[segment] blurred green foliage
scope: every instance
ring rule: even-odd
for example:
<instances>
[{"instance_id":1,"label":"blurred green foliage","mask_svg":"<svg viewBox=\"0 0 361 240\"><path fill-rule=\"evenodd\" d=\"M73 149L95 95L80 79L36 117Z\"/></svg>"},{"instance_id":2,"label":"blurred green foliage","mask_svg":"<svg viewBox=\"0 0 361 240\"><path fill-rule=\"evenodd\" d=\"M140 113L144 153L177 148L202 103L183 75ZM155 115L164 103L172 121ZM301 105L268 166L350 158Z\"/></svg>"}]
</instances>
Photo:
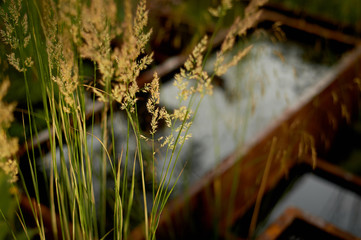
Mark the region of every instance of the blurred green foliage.
<instances>
[{"instance_id":1,"label":"blurred green foliage","mask_svg":"<svg viewBox=\"0 0 361 240\"><path fill-rule=\"evenodd\" d=\"M306 0L271 0L271 2L282 4L286 7L299 11L305 12L311 14L317 15L347 24L355 25L356 24L361 25L361 1L359 0Z\"/></svg>"},{"instance_id":2,"label":"blurred green foliage","mask_svg":"<svg viewBox=\"0 0 361 240\"><path fill-rule=\"evenodd\" d=\"M0 201L0 240L12 239L23 240L31 238L36 234L36 230L32 229L26 232L22 230L20 224L16 215L16 210L18 209L17 202L15 195L17 192L16 187L8 182L8 176L1 172L0 173L0 190L1 194Z\"/></svg>"}]
</instances>

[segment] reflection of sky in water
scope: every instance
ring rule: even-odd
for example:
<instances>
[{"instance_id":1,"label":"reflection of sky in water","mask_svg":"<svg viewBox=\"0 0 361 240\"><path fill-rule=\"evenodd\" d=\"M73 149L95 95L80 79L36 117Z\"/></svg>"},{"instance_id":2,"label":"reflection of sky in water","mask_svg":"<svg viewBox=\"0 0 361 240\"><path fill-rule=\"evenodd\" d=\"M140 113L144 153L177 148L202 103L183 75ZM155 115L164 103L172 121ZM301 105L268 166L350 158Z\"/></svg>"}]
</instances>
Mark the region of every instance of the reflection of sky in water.
<instances>
[{"instance_id":1,"label":"reflection of sky in water","mask_svg":"<svg viewBox=\"0 0 361 240\"><path fill-rule=\"evenodd\" d=\"M353 192L342 188L335 184L321 178L313 174L309 173L301 177L287 194L280 200L272 211L264 226L260 232L261 232L275 220L289 207L296 207L307 213L320 218L358 237L361 237L361 197Z\"/></svg>"},{"instance_id":2,"label":"reflection of sky in water","mask_svg":"<svg viewBox=\"0 0 361 240\"><path fill-rule=\"evenodd\" d=\"M189 182L193 182L199 179L206 172L213 168L215 164L229 155L241 144L252 140L269 126L288 107L296 102L316 80L322 79L327 73L331 75L330 66L307 62L303 60L304 50L296 44L288 43L273 43L268 40L256 40L252 50L239 66L231 68L223 77L224 81L224 87L215 87L213 96L206 96L203 100L196 118L191 129L192 137L185 145L181 155L181 162L178 171L183 167L184 162L188 161L182 178ZM178 102L175 98L178 90L169 82L161 86L161 103L169 109L176 108ZM210 62L215 61L211 57Z\"/></svg>"}]
</instances>

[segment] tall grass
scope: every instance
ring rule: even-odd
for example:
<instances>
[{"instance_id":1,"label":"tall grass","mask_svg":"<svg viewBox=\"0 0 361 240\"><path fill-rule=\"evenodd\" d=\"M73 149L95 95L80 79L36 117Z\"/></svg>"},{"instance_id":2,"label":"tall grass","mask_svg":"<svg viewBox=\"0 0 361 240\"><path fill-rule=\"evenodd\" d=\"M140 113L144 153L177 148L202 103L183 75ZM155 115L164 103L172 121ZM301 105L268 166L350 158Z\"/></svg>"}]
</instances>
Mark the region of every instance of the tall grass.
<instances>
[{"instance_id":1,"label":"tall grass","mask_svg":"<svg viewBox=\"0 0 361 240\"><path fill-rule=\"evenodd\" d=\"M152 81L141 86L137 81L140 74L152 64L153 54L146 50L153 30L147 28L148 14L145 0L140 0L135 9L131 1L125 0L117 11L117 4L111 0L96 0L90 1L68 0L53 1L41 0L3 0L1 9L2 25L1 35L8 52L7 60L12 67L23 74L27 103L27 113L23 118L27 158L31 179L26 179L20 174L22 186L28 199L35 203L31 205L37 233L40 239L46 239L50 233L56 239L102 239L107 238L126 239L132 227L132 212L136 211L137 185L140 184L142 217L144 224L145 239L154 239L161 214L180 175L174 176L174 170L184 143L190 137L189 130L204 94L212 94L212 77L203 69L214 38L205 36L194 48L188 59L175 77L175 84L179 90L179 107L171 113L159 105L159 78L156 72ZM250 25L248 21L237 19L231 29L218 53L214 72L218 75L224 74L228 68L234 66L252 47L241 50L230 62L225 62L224 54L232 48L236 37L244 33ZM46 124L49 137L49 153L52 159L48 164L45 157L36 158L39 148L37 144L39 130L35 120L40 117ZM125 147L117 152L114 131L116 111L121 111L126 117L127 130ZM51 218L51 229L46 228L42 214L40 182L42 181L39 171L44 171ZM138 100L140 94L147 95L146 109L151 114L150 131L143 131L141 127ZM30 87L35 77L41 92L43 114L38 114L33 109ZM218 8L211 8L210 12L221 22L226 13L232 6L231 1L222 1ZM96 136L95 106L99 102L103 103L100 117L101 135ZM169 136L158 136L157 131L161 121L171 130ZM157 166L158 148L165 148L165 160L162 166ZM257 6L265 1L256 1L246 12L246 17L252 17ZM93 151L94 144L100 144L102 149L100 158ZM19 218L25 232L29 230L19 208ZM133 138L135 140L136 150L133 154L129 149ZM11 153L0 157L7 160L14 156L16 148ZM111 47L113 39L120 39L121 44ZM34 189L34 197L28 192L29 185ZM49 170L37 169L41 166L49 165ZM95 190L97 180L100 186L100 193ZM89 72L89 59L94 70ZM161 169L160 174L156 175L155 167ZM12 170L12 175L16 177L17 170ZM7 138L6 143L14 143ZM113 194L108 194L110 188Z\"/></svg>"}]
</instances>

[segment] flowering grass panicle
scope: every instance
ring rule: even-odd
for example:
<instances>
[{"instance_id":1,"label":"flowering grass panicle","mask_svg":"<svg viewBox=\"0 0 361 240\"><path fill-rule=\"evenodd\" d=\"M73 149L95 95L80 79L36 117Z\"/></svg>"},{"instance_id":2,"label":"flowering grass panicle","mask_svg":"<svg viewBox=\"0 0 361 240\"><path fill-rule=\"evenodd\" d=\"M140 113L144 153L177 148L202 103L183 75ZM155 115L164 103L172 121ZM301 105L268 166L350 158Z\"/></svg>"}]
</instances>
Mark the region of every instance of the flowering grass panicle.
<instances>
[{"instance_id":1,"label":"flowering grass panicle","mask_svg":"<svg viewBox=\"0 0 361 240\"><path fill-rule=\"evenodd\" d=\"M172 119L175 120L184 121L190 119L191 115L191 110L187 109L187 107L186 106L182 106L178 109L174 109L174 113L172 115Z\"/></svg>"},{"instance_id":2,"label":"flowering grass panicle","mask_svg":"<svg viewBox=\"0 0 361 240\"><path fill-rule=\"evenodd\" d=\"M141 71L147 68L153 62L153 53L149 54L145 54L145 46L149 41L152 30L146 32L145 30L148 20L148 12L146 9L146 0L141 0L137 6L136 15L133 23L129 22L126 23L123 35L124 37L124 42L120 49L116 49L113 56L116 60L115 73L115 85L112 91L112 97L121 104L121 109L129 109L131 113L135 111L136 95L140 90L136 81ZM125 20L128 21L132 21L131 11L128 11Z\"/></svg>"},{"instance_id":3,"label":"flowering grass panicle","mask_svg":"<svg viewBox=\"0 0 361 240\"><path fill-rule=\"evenodd\" d=\"M157 105L159 104L160 100L159 79L158 74L155 72L151 83L146 83L143 90L145 92L149 92L150 94L150 98L149 96L146 106L148 111L152 116L150 133L153 137L157 130L158 124L158 122L162 119L164 119L166 123L167 127L171 127L171 118L167 111L166 111L165 107L159 108Z\"/></svg>"},{"instance_id":4,"label":"flowering grass panicle","mask_svg":"<svg viewBox=\"0 0 361 240\"><path fill-rule=\"evenodd\" d=\"M99 70L102 75L101 81L103 85L113 77L114 73L114 60L112 60L110 43L111 39L120 34L120 28L114 27L111 26L117 26L116 19L116 7L114 1L111 0L107 1L96 0L91 2L90 7L85 4L83 5L81 13L82 15L81 19L80 40L77 44L81 57L89 59L96 63Z\"/></svg>"},{"instance_id":5,"label":"flowering grass panicle","mask_svg":"<svg viewBox=\"0 0 361 240\"><path fill-rule=\"evenodd\" d=\"M212 16L217 17L221 17L225 15L227 10L231 9L232 7L232 0L222 0L220 5L216 8L209 8L208 10Z\"/></svg>"},{"instance_id":6,"label":"flowering grass panicle","mask_svg":"<svg viewBox=\"0 0 361 240\"><path fill-rule=\"evenodd\" d=\"M42 25L42 30L44 33L46 48L48 68L47 67L51 79L58 87L60 93L64 100L65 104L62 104L62 107L65 112L70 113L71 109L75 109L75 107L78 103L75 99L74 94L79 84L79 71L77 61L77 59L73 50L72 39L72 34L68 31L61 30L61 16L65 17L57 11L56 4L52 1L46 1L41 1L42 19L41 23ZM43 86L52 92L52 88L46 78Z\"/></svg>"},{"instance_id":7,"label":"flowering grass panicle","mask_svg":"<svg viewBox=\"0 0 361 240\"><path fill-rule=\"evenodd\" d=\"M234 46L237 37L246 34L247 30L251 28L257 20L260 13L259 8L268 2L268 0L252 0L245 10L245 17L242 19L236 18L229 30L221 46L221 49L217 53L214 69L216 75L220 76L227 72L229 68L234 66L244 57L245 57L252 48L252 45L240 50L239 52L232 57L229 61L225 63L225 56Z\"/></svg>"},{"instance_id":8,"label":"flowering grass panicle","mask_svg":"<svg viewBox=\"0 0 361 240\"><path fill-rule=\"evenodd\" d=\"M59 0L56 5L57 11L59 16L58 21L59 19L58 23L59 25L63 25L66 29L71 29L71 31L75 34L73 39L77 39L78 29L79 24L78 24L80 19L78 13L79 13L81 9L82 1L76 0ZM52 2L56 3L56 0Z\"/></svg>"},{"instance_id":9,"label":"flowering grass panicle","mask_svg":"<svg viewBox=\"0 0 361 240\"><path fill-rule=\"evenodd\" d=\"M10 46L13 52L7 54L8 61L14 68L20 72L25 72L29 68L33 67L33 62L31 56L25 57L18 57L18 51L23 54L24 49L28 47L31 37L28 28L28 18L27 14L24 14L22 10L22 4L21 0L9 0L11 1L4 0L3 4L4 6L0 11L0 16L2 17L5 28L5 30L1 29L0 34L3 41Z\"/></svg>"},{"instance_id":10,"label":"flowering grass panicle","mask_svg":"<svg viewBox=\"0 0 361 240\"><path fill-rule=\"evenodd\" d=\"M16 30L15 28L19 26L19 21L21 6L21 2L19 1L14 2L14 0L7 4L11 5L9 6L8 7L8 11L5 11L5 8L1 9L0 10L0 14L3 20L5 28L5 30L1 29L0 32L3 41L7 44L14 50L18 48L19 46L19 40L16 35ZM4 5L8 2L4 1L3 3Z\"/></svg>"},{"instance_id":11,"label":"flowering grass panicle","mask_svg":"<svg viewBox=\"0 0 361 240\"><path fill-rule=\"evenodd\" d=\"M15 183L18 179L18 165L15 159L9 159L5 162L0 161L0 168L8 177L8 182L13 183Z\"/></svg>"},{"instance_id":12,"label":"flowering grass panicle","mask_svg":"<svg viewBox=\"0 0 361 240\"><path fill-rule=\"evenodd\" d=\"M186 140L188 140L191 136L189 130L192 124L193 117L193 113L191 109L194 102L194 96L198 93L202 99L205 94L211 95L213 91L213 87L211 83L211 78L204 69L204 54L208 44L208 37L204 36L201 40L195 47L184 64L184 67L180 69L180 73L175 75L173 85L178 88L178 93L177 98L180 102L180 107L174 110L173 114L164 113L167 125L172 131L167 137L158 139L162 142L161 147L167 146L167 149L174 151L177 144L182 146ZM189 98L191 99L187 107L181 103ZM181 124L176 127L177 122ZM197 106L199 107L200 100Z\"/></svg>"},{"instance_id":13,"label":"flowering grass panicle","mask_svg":"<svg viewBox=\"0 0 361 240\"><path fill-rule=\"evenodd\" d=\"M43 11L41 15L42 19L41 24L42 22L42 28L44 32L46 47L47 59L49 72L50 76L54 76L58 70L60 63L62 52L62 43L60 42L58 30L59 16L57 13L55 3L52 1L43 0L40 2L41 6L41 10Z\"/></svg>"},{"instance_id":14,"label":"flowering grass panicle","mask_svg":"<svg viewBox=\"0 0 361 240\"><path fill-rule=\"evenodd\" d=\"M178 88L179 92L178 97L181 101L186 100L192 95L197 92L202 95L207 94L211 95L213 89L211 83L211 79L208 74L203 68L203 63L204 53L207 47L208 43L208 37L204 36L200 42L196 46L186 61L183 68L180 69L180 73L175 75L175 80L174 85ZM196 81L193 86L189 86L189 83L192 79Z\"/></svg>"},{"instance_id":15,"label":"flowering grass panicle","mask_svg":"<svg viewBox=\"0 0 361 240\"><path fill-rule=\"evenodd\" d=\"M71 108L75 108L77 103L75 100L74 93L77 88L79 84L79 74L78 65L76 64L76 60L73 52L63 45L62 57L59 62L60 65L58 74L56 76L52 76L52 80L58 85L60 93L61 93L67 106L64 106L64 110L69 113Z\"/></svg>"},{"instance_id":16,"label":"flowering grass panicle","mask_svg":"<svg viewBox=\"0 0 361 240\"><path fill-rule=\"evenodd\" d=\"M221 76L227 72L229 68L230 68L237 65L242 58L243 58L249 53L253 46L251 45L250 45L237 53L237 54L232 57L231 60L224 64L225 58L224 54L228 51L226 50L221 49L221 51L217 53L217 55L216 62L214 67L215 73L217 76Z\"/></svg>"},{"instance_id":17,"label":"flowering grass panicle","mask_svg":"<svg viewBox=\"0 0 361 240\"><path fill-rule=\"evenodd\" d=\"M5 78L2 83L0 87L0 168L9 178L9 182L13 183L17 180L18 166L16 160L14 160L14 156L18 150L18 139L8 137L6 132L10 125L13 120L14 120L13 113L15 107L15 103L8 104L2 101L5 95L10 84L9 78Z\"/></svg>"}]
</instances>

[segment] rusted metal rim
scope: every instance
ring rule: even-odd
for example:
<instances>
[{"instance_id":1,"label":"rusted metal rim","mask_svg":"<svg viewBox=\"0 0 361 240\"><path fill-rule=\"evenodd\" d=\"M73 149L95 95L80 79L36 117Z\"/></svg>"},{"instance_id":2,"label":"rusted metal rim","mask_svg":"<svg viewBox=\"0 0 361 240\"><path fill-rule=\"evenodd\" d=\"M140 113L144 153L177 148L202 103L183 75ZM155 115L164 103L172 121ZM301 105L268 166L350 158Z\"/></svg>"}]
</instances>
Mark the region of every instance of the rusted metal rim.
<instances>
[{"instance_id":1,"label":"rusted metal rim","mask_svg":"<svg viewBox=\"0 0 361 240\"><path fill-rule=\"evenodd\" d=\"M291 207L291 208L286 209L286 211L273 223L269 227L262 235L257 238L257 240L275 240L282 236L287 230L289 228L296 222L300 221L310 226L314 229L320 230L331 237L339 239L350 240L360 240L360 239L350 234L323 220L303 212L299 209Z\"/></svg>"}]
</instances>

